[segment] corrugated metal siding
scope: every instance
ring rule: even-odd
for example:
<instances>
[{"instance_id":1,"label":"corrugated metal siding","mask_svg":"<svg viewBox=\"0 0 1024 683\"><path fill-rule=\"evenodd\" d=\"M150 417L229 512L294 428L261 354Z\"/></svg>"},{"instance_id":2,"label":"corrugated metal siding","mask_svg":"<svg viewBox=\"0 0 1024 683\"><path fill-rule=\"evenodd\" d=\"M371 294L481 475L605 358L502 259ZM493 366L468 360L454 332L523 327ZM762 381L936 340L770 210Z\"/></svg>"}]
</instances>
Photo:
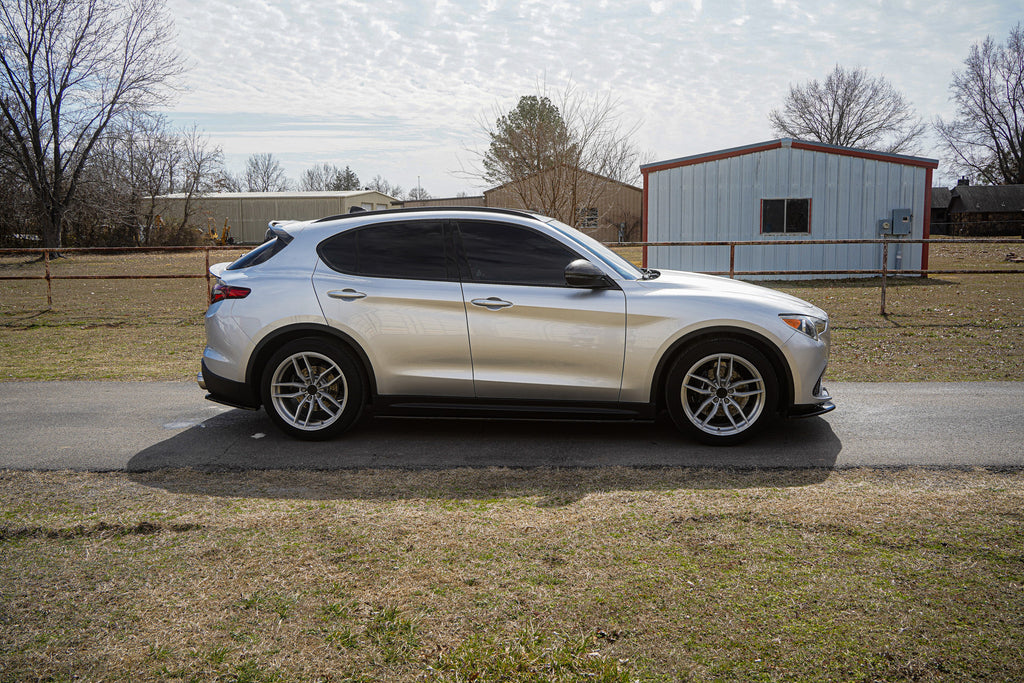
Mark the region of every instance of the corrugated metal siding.
<instances>
[{"instance_id":1,"label":"corrugated metal siding","mask_svg":"<svg viewBox=\"0 0 1024 683\"><path fill-rule=\"evenodd\" d=\"M389 208L393 198L375 191L330 193L317 192L305 193L227 193L206 195L192 200L194 208L189 224L200 230L205 230L212 225L219 233L226 220L231 229L230 235L237 243L259 243L263 241L269 222L276 220L312 220L328 216L347 213L351 207L367 204L370 209ZM159 198L158 204L160 212L167 221L179 220L183 211L184 199L179 196L172 195Z\"/></svg>"},{"instance_id":2,"label":"corrugated metal siding","mask_svg":"<svg viewBox=\"0 0 1024 683\"><path fill-rule=\"evenodd\" d=\"M923 237L926 171L924 167L812 150L783 147L652 171L648 175L648 240L653 241L707 241L821 239L858 239L878 237L877 220L890 217L892 210L904 208L913 210L912 237ZM873 269L881 267L881 245L818 245L773 247L769 246L737 247L735 270ZM728 247L659 247L649 249L649 266L663 268L702 271L726 271L730 268ZM762 199L807 198L811 200L810 234L761 234L761 203ZM902 268L920 269L921 245L902 246ZM890 269L896 266L896 248L890 248Z\"/></svg>"}]
</instances>

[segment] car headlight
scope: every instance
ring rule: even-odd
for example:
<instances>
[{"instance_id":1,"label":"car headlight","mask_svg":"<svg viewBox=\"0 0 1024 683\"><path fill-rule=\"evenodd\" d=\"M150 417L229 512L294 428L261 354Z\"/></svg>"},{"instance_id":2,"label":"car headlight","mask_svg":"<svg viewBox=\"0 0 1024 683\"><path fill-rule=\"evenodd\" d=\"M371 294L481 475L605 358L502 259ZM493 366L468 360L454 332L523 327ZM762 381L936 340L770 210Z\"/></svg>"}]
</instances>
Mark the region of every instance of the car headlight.
<instances>
[{"instance_id":1,"label":"car headlight","mask_svg":"<svg viewBox=\"0 0 1024 683\"><path fill-rule=\"evenodd\" d=\"M828 324L828 320L808 315L792 314L781 314L780 317L786 324L795 329L816 340L826 331Z\"/></svg>"}]
</instances>

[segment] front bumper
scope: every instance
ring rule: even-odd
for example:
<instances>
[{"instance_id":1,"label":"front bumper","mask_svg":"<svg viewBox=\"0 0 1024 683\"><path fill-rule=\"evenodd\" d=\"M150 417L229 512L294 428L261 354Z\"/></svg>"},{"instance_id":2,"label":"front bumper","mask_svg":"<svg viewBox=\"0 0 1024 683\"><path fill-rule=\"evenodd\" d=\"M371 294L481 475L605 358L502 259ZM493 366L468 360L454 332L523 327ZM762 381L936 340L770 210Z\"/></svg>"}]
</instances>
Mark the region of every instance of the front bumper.
<instances>
[{"instance_id":1,"label":"front bumper","mask_svg":"<svg viewBox=\"0 0 1024 683\"><path fill-rule=\"evenodd\" d=\"M820 400L817 403L793 405L786 412L786 417L793 418L802 418L811 417L824 414L833 411L836 407L827 389L823 386L820 379L814 390L815 398Z\"/></svg>"},{"instance_id":2,"label":"front bumper","mask_svg":"<svg viewBox=\"0 0 1024 683\"><path fill-rule=\"evenodd\" d=\"M800 405L793 406L786 412L786 417L795 419L811 417L821 415L833 411L836 407L834 403L829 401L822 404Z\"/></svg>"}]
</instances>

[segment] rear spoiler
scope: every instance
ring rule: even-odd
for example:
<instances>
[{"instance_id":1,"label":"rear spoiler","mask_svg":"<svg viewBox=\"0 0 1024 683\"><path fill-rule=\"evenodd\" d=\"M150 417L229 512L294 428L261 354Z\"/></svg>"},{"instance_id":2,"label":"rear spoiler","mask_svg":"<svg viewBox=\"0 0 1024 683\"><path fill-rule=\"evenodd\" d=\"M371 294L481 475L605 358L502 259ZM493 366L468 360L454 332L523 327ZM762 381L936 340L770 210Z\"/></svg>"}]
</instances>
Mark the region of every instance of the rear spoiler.
<instances>
[{"instance_id":1,"label":"rear spoiler","mask_svg":"<svg viewBox=\"0 0 1024 683\"><path fill-rule=\"evenodd\" d=\"M302 221L290 220L283 221L272 221L268 224L268 228L263 241L266 242L275 238L279 239L285 244L289 243L294 237L284 229L288 226Z\"/></svg>"}]
</instances>

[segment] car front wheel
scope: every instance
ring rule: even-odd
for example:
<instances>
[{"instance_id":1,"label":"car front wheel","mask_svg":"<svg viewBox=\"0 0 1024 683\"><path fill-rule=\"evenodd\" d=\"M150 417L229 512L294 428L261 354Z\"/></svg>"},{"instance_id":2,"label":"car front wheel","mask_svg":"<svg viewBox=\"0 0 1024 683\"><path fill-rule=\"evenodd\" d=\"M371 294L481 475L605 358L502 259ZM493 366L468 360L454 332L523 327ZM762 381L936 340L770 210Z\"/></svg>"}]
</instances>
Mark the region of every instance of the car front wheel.
<instances>
[{"instance_id":1,"label":"car front wheel","mask_svg":"<svg viewBox=\"0 0 1024 683\"><path fill-rule=\"evenodd\" d=\"M272 356L263 375L261 389L263 404L268 414L279 428L287 434L301 439L312 440L329 439L347 430L360 416L364 401L364 383L355 360L344 350L326 340L314 339L302 339L286 344Z\"/></svg>"},{"instance_id":2,"label":"car front wheel","mask_svg":"<svg viewBox=\"0 0 1024 683\"><path fill-rule=\"evenodd\" d=\"M714 445L731 445L747 439L762 427L776 407L778 390L776 375L770 363L760 351L745 342L728 338L702 342L687 350L672 366L666 387L668 408L674 422L682 431L690 433L702 442Z\"/></svg>"}]
</instances>

